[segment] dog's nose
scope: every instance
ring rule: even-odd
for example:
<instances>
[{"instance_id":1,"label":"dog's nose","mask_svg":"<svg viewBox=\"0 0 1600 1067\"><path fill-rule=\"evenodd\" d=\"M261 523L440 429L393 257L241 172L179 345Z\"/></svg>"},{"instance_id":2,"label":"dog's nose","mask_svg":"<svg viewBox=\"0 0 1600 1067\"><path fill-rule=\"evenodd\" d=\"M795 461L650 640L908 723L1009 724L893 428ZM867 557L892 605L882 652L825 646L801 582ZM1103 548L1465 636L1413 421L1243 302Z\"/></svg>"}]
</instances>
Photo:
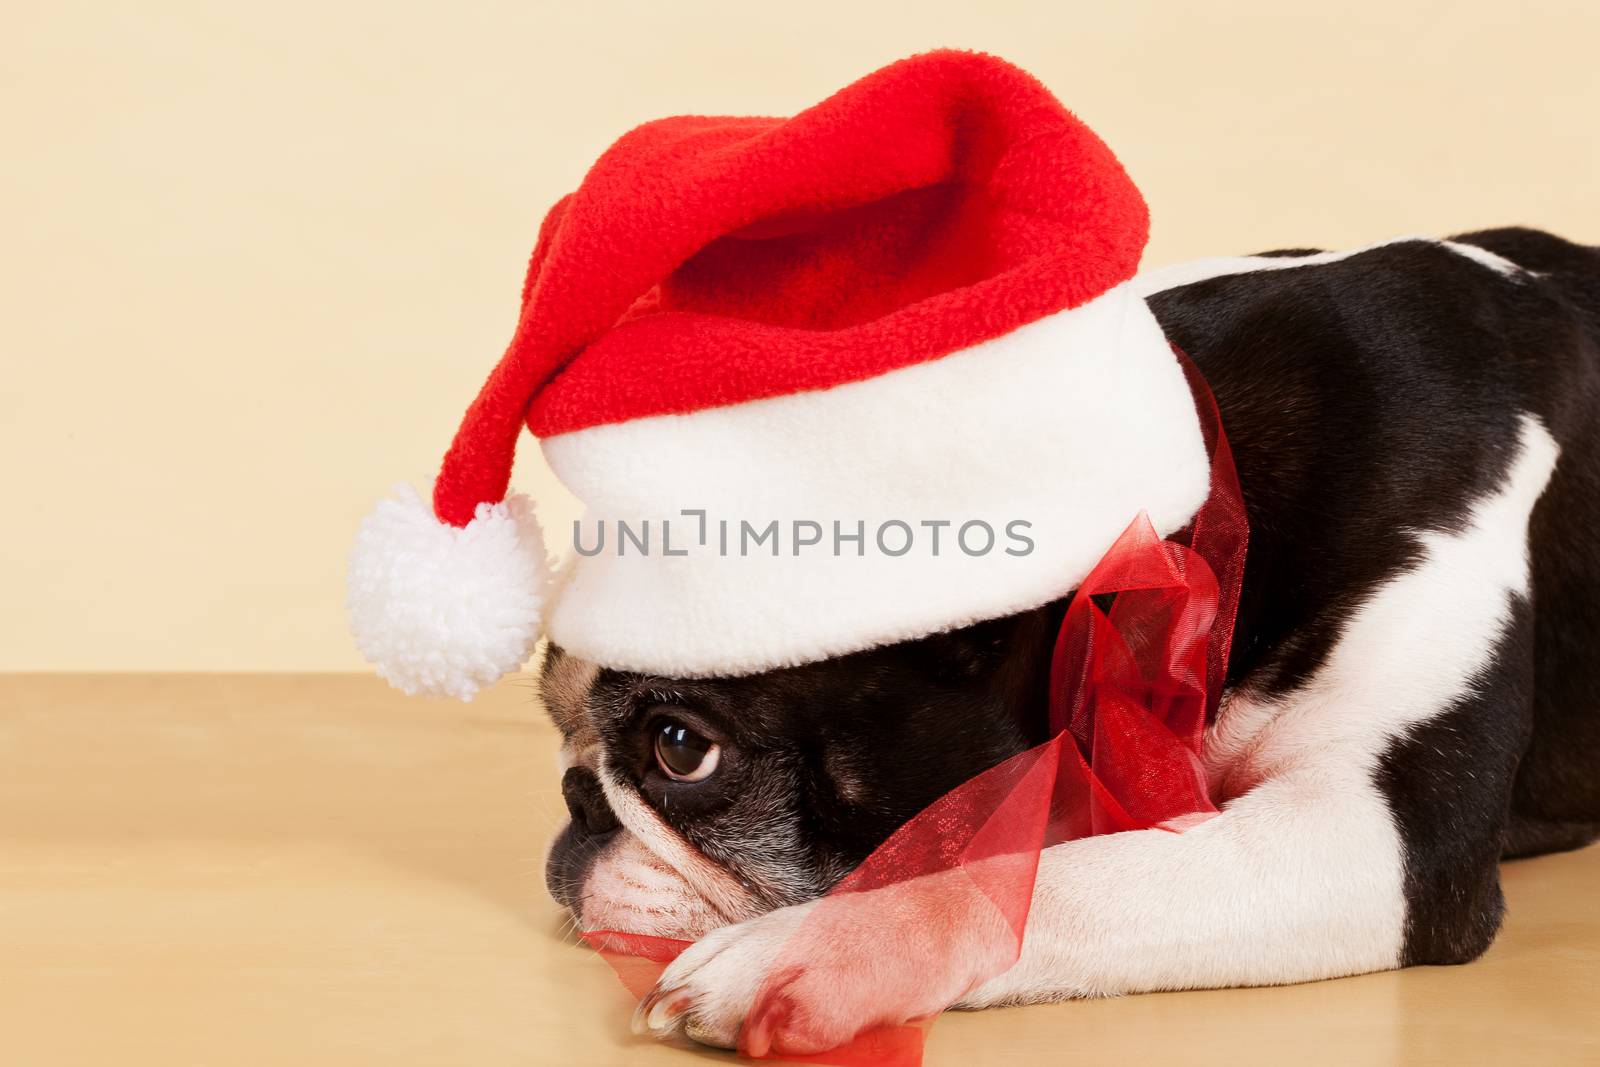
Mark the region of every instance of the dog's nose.
<instances>
[{"instance_id":1,"label":"dog's nose","mask_svg":"<svg viewBox=\"0 0 1600 1067\"><path fill-rule=\"evenodd\" d=\"M562 792L571 816L574 827L591 836L604 836L619 828L619 823L611 809L596 775L587 767L573 766L565 772L562 782Z\"/></svg>"}]
</instances>

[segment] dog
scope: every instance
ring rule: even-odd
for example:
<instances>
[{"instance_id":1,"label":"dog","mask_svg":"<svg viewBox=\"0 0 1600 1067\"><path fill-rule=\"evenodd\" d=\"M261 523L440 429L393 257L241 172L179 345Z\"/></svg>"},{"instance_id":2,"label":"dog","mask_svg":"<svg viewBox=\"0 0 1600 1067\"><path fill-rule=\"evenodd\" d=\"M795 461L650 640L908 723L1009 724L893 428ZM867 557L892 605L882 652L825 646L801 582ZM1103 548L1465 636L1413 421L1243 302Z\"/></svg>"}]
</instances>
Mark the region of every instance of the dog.
<instances>
[{"instance_id":1,"label":"dog","mask_svg":"<svg viewBox=\"0 0 1600 1067\"><path fill-rule=\"evenodd\" d=\"M1060 843L1042 853L1021 958L995 978L956 924L940 924L940 893L930 885L923 930L952 926L950 938L926 939L905 923L868 930L815 962L791 986L792 1012L774 1046L810 1052L839 1044L868 1026L964 1008L1176 989L1291 983L1424 964L1462 964L1485 952L1502 921L1501 859L1572 849L1600 837L1600 252L1542 232L1508 228L1442 239L1402 239L1348 252L1307 249L1198 261L1138 276L1132 283L1214 392L1235 455L1252 533L1226 684L1202 759L1220 814L1182 834L1150 829ZM965 628L794 668L698 681L601 670L551 646L542 665L541 695L564 739L562 790L572 818L553 841L548 888L583 926L695 939L640 1007L638 1026L732 1047L773 956L814 904L896 828L955 785L1044 740L1050 653L1067 600Z\"/></svg>"}]
</instances>

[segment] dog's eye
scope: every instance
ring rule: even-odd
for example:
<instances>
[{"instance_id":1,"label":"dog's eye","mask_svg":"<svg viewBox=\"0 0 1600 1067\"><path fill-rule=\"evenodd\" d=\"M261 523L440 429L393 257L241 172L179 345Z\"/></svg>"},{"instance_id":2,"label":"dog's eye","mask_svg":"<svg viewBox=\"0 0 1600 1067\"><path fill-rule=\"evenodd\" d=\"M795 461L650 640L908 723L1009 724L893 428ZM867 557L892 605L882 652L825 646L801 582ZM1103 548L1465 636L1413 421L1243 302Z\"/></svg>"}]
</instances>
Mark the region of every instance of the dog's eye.
<instances>
[{"instance_id":1,"label":"dog's eye","mask_svg":"<svg viewBox=\"0 0 1600 1067\"><path fill-rule=\"evenodd\" d=\"M655 759L662 772L674 780L689 782L703 781L715 771L720 757L720 746L678 722L669 720L661 725L655 739Z\"/></svg>"}]
</instances>

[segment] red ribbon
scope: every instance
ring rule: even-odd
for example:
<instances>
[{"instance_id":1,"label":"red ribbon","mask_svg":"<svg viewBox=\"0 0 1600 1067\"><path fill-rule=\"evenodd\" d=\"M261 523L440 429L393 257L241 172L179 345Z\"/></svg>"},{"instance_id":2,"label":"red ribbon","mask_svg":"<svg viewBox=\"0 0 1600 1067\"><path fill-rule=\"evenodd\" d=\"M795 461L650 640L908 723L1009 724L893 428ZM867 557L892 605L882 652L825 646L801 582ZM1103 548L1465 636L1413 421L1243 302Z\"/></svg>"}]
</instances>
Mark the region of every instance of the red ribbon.
<instances>
[{"instance_id":1,"label":"red ribbon","mask_svg":"<svg viewBox=\"0 0 1600 1067\"><path fill-rule=\"evenodd\" d=\"M930 994L947 1004L1013 965L1020 952L1042 849L1095 834L1154 829L1178 832L1214 811L1200 758L1204 730L1220 700L1243 574L1248 528L1237 476L1214 399L1195 367L1179 354L1197 399L1211 460L1211 492L1188 529L1163 540L1142 512L1083 581L1068 607L1053 653L1050 687L1051 740L1003 762L956 788L910 820L814 906L769 969L740 1035L742 1053L842 1065L921 1063L921 1027L871 1027L871 1021L904 1019L906 1004L925 1003ZM902 967L910 984L879 983L871 989L872 1003L852 1005L851 1017L870 1028L827 1054L800 1056L782 1046L783 1021L802 999L795 992L811 961L829 959L831 946L860 943L864 935L902 952L908 944L935 958L955 915L966 958L983 961L961 977L963 988L934 991L940 968ZM594 931L584 935L611 963L636 995L642 995L687 942ZM928 893L937 894L937 922L929 926Z\"/></svg>"}]
</instances>

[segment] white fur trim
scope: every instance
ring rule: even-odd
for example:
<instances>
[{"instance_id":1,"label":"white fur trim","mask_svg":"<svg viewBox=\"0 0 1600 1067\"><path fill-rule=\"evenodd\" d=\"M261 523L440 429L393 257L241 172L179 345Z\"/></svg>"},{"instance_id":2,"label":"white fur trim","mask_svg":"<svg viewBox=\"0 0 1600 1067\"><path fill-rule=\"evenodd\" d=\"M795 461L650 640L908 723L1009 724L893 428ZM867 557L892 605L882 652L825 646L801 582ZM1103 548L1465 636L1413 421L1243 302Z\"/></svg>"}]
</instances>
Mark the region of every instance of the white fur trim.
<instances>
[{"instance_id":1,"label":"white fur trim","mask_svg":"<svg viewBox=\"0 0 1600 1067\"><path fill-rule=\"evenodd\" d=\"M351 630L362 653L390 683L409 694L470 699L476 692L526 662L540 636L540 620L549 574L542 538L528 497L513 493L498 505L480 504L473 520L460 529L441 522L413 488L402 484L363 520L349 558L347 607Z\"/></svg>"},{"instance_id":2,"label":"white fur trim","mask_svg":"<svg viewBox=\"0 0 1600 1067\"><path fill-rule=\"evenodd\" d=\"M602 523L609 538L602 554L576 558L549 620L550 638L579 656L607 666L675 676L737 675L826 658L1029 609L1069 592L1142 509L1164 535L1185 526L1209 491L1209 467L1194 401L1181 367L1140 294L1127 283L1078 308L1047 317L965 351L834 388L593 428L546 438L543 451L558 476L586 505L586 545ZM820 522L826 544L795 554L786 532L780 554L720 555L716 522L755 524ZM1000 544L986 555L968 556L954 543L958 526L974 519L990 523ZM916 535L912 551L894 558L875 550L874 530L891 519L908 523ZM652 525L652 554L618 553L616 521ZM849 533L863 521L868 539L865 556L829 552L835 520ZM1007 555L1006 525L1015 519L1030 522L1031 554ZM706 545L697 544L697 520L680 516L682 509L705 509L711 527ZM673 558L659 552L663 519L672 520ZM936 554L925 522L949 521Z\"/></svg>"}]
</instances>

